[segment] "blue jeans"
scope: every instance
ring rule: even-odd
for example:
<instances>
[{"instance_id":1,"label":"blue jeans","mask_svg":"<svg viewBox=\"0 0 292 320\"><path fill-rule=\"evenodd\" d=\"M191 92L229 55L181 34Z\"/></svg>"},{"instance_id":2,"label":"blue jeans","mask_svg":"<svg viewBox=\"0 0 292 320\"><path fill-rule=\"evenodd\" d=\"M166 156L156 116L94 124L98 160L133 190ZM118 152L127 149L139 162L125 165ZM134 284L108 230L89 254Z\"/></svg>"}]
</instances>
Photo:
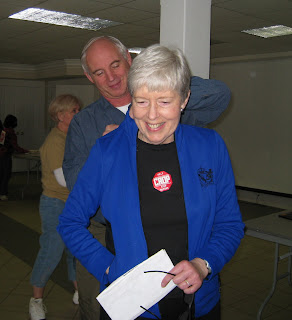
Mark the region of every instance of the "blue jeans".
<instances>
[{"instance_id":1,"label":"blue jeans","mask_svg":"<svg viewBox=\"0 0 292 320\"><path fill-rule=\"evenodd\" d=\"M70 281L76 281L76 262L74 257L65 246L59 234L56 229L59 223L59 216L62 212L66 202L56 198L51 198L41 194L40 201L40 205L39 207L42 225L42 233L39 240L40 244L40 248L33 268L30 281L32 285L41 288L45 287L51 275L60 261L64 250L65 250L67 255L68 277Z\"/></svg>"}]
</instances>

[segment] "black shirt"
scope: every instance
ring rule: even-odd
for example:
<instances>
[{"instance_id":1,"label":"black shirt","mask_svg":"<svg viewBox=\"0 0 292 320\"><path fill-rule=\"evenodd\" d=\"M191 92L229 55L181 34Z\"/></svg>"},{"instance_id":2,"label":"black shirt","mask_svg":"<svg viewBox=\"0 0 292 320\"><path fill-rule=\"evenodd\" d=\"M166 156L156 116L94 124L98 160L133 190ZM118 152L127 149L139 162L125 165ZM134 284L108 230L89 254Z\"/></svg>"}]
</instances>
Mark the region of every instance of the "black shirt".
<instances>
[{"instance_id":1,"label":"black shirt","mask_svg":"<svg viewBox=\"0 0 292 320\"><path fill-rule=\"evenodd\" d=\"M157 145L148 144L138 139L137 140L137 168L139 188L141 217L149 255L150 256L162 249L165 249L174 265L183 260L188 260L188 226L184 200L183 191L179 162L175 142L167 144ZM179 315L185 307L183 300L183 291L176 287L172 292L167 295L159 304L160 309L163 319L177 319Z\"/></svg>"}]
</instances>

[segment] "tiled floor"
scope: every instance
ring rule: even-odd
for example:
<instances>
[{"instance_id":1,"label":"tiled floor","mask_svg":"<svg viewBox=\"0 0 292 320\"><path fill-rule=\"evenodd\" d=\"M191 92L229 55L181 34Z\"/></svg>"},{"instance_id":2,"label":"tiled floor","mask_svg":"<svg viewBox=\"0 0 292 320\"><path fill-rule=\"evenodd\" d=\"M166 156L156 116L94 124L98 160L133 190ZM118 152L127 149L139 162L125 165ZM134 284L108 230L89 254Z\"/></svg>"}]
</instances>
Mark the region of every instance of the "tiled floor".
<instances>
[{"instance_id":1,"label":"tiled floor","mask_svg":"<svg viewBox=\"0 0 292 320\"><path fill-rule=\"evenodd\" d=\"M40 184L35 175L31 175L31 183L24 193L24 199L21 201L21 187L25 180L25 176L14 173L10 185L10 201L0 202L0 319L11 320L22 320L29 319L28 312L28 304L31 294L31 288L29 281L31 271L38 249L38 239L40 231L40 220L38 212L38 203L40 191ZM274 244L266 241L246 236L233 259L224 268L221 274L222 286L222 320L249 320L256 319L257 312L263 300L270 291L273 271ZM45 303L48 309L47 320L79 319L78 307L72 303L73 288L67 280L65 259L63 259L55 271L47 286L45 296ZM263 320L292 320L292 289L286 278L279 281L274 295L263 312ZM242 213L245 220L275 212L275 208L266 207L254 204L240 203ZM279 268L282 272L287 271L287 261L282 261ZM287 247L281 246L281 253L287 252Z\"/></svg>"}]
</instances>

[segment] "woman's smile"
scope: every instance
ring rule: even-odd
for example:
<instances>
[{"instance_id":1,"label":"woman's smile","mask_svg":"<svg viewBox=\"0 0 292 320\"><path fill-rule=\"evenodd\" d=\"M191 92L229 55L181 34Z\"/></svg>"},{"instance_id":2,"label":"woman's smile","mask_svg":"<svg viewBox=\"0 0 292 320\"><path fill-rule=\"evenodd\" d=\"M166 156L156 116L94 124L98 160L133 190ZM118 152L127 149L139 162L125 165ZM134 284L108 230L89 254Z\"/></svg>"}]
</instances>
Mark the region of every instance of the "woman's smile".
<instances>
[{"instance_id":1,"label":"woman's smile","mask_svg":"<svg viewBox=\"0 0 292 320\"><path fill-rule=\"evenodd\" d=\"M160 127L164 125L164 123L153 124L147 123L147 124L151 130L155 130L160 129L162 128Z\"/></svg>"}]
</instances>

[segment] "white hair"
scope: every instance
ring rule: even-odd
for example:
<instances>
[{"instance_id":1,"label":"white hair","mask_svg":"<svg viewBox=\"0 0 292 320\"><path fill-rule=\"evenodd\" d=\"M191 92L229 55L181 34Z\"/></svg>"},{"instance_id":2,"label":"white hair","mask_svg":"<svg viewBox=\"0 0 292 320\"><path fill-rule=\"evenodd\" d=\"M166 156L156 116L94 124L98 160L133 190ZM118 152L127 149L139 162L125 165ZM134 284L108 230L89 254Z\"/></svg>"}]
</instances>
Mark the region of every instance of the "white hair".
<instances>
[{"instance_id":1,"label":"white hair","mask_svg":"<svg viewBox=\"0 0 292 320\"><path fill-rule=\"evenodd\" d=\"M173 49L157 44L144 49L133 61L128 76L128 84L129 92L133 95L135 91L145 85L146 85L149 91L158 91L171 89L177 91L181 97L182 101L183 101L187 98L189 91L191 73L186 59L182 52L178 48Z\"/></svg>"}]
</instances>

